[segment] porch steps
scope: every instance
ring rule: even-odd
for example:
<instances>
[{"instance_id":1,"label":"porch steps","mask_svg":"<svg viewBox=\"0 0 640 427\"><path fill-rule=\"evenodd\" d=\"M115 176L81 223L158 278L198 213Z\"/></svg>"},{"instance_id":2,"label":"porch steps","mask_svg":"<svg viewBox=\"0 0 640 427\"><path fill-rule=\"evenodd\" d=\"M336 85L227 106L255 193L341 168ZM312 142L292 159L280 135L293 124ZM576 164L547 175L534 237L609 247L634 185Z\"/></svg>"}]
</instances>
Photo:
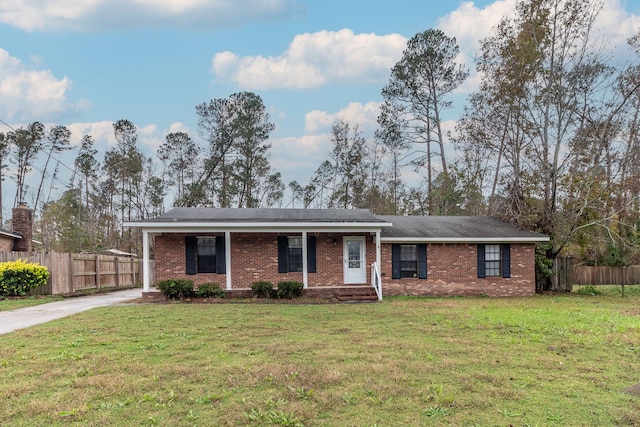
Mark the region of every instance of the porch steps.
<instances>
[{"instance_id":1,"label":"porch steps","mask_svg":"<svg viewBox=\"0 0 640 427\"><path fill-rule=\"evenodd\" d=\"M340 302L346 303L365 302L377 302L378 298L375 289L372 287L366 286L368 287L356 287L344 288L336 289L335 294L335 298Z\"/></svg>"}]
</instances>

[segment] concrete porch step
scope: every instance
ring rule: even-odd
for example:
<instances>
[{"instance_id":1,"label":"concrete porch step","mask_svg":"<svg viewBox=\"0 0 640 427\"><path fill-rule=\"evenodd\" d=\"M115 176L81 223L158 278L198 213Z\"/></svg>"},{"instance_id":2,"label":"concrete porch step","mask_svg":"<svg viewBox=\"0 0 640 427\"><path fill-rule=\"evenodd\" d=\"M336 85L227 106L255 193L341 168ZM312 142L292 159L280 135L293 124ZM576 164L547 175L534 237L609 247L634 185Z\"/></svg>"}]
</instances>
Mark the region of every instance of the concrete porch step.
<instances>
[{"instance_id":1,"label":"concrete porch step","mask_svg":"<svg viewBox=\"0 0 640 427\"><path fill-rule=\"evenodd\" d=\"M350 287L348 288L344 288L336 289L335 293L335 297L338 301L343 302L374 302L378 300L377 295L373 287Z\"/></svg>"}]
</instances>

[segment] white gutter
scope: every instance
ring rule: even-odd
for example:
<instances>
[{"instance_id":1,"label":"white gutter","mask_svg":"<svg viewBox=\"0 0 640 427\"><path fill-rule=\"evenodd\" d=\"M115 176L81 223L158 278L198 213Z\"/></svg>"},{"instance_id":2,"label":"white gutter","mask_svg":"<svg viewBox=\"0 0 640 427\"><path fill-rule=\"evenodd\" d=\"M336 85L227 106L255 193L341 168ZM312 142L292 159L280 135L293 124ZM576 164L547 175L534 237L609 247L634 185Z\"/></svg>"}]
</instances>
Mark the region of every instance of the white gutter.
<instances>
[{"instance_id":1,"label":"white gutter","mask_svg":"<svg viewBox=\"0 0 640 427\"><path fill-rule=\"evenodd\" d=\"M385 222L219 222L208 221L204 222L125 222L123 226L127 227L164 230L171 229L181 230L184 229L223 229L232 231L237 230L267 229L282 230L325 229L365 229L373 231L380 229L382 227L389 227L393 224Z\"/></svg>"},{"instance_id":2,"label":"white gutter","mask_svg":"<svg viewBox=\"0 0 640 427\"><path fill-rule=\"evenodd\" d=\"M481 237L477 238L461 237L453 237L449 238L441 237L431 237L427 238L413 237L381 237L381 243L526 243L545 242L550 240L550 238L546 236L540 237Z\"/></svg>"},{"instance_id":3,"label":"white gutter","mask_svg":"<svg viewBox=\"0 0 640 427\"><path fill-rule=\"evenodd\" d=\"M373 233L381 231L381 227L390 226L385 223L367 223L357 224L349 223L345 224L339 223L311 223L297 224L293 223L281 224L266 223L254 224L220 223L208 223L124 223L124 227L138 227L150 233L187 233L220 232L220 231L231 232L272 233L295 232L309 231L310 232L335 232L339 233L350 232L369 232Z\"/></svg>"}]
</instances>

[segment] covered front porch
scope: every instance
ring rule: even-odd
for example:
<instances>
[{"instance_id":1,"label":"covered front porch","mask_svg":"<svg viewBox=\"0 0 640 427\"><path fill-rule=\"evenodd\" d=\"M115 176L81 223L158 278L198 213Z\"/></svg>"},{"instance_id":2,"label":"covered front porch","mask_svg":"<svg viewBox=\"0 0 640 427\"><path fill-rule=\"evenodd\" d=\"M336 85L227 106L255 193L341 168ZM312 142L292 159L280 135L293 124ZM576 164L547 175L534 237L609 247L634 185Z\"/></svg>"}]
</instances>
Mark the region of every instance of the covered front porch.
<instances>
[{"instance_id":1,"label":"covered front porch","mask_svg":"<svg viewBox=\"0 0 640 427\"><path fill-rule=\"evenodd\" d=\"M336 211L314 210L266 210L262 209L236 210L207 210L212 219L195 221L186 219L193 211L174 212L174 216L128 225L141 227L143 236L143 292L151 290L151 253L155 259L155 279L188 278L197 285L208 282L217 282L231 295L246 295L255 281L270 281L276 286L281 281L301 281L306 295L327 295L332 292L338 295L341 288L374 287L379 300L382 298L379 266L381 261L380 234L383 226L391 225L362 210L340 211L342 217L336 217ZM245 218L236 218L240 210Z\"/></svg>"}]
</instances>

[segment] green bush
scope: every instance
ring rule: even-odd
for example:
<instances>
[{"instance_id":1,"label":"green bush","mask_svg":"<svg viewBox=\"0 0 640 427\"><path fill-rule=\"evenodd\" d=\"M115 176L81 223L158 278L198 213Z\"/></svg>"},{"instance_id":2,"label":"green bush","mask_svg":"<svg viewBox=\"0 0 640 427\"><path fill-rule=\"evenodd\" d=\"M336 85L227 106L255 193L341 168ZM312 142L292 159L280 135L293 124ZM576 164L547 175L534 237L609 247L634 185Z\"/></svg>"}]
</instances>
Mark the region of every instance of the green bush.
<instances>
[{"instance_id":1,"label":"green bush","mask_svg":"<svg viewBox=\"0 0 640 427\"><path fill-rule=\"evenodd\" d=\"M193 281L185 279L169 279L165 280L158 281L157 286L160 290L167 298L172 299L179 299L188 298L194 295L194 285Z\"/></svg>"},{"instance_id":2,"label":"green bush","mask_svg":"<svg viewBox=\"0 0 640 427\"><path fill-rule=\"evenodd\" d=\"M253 282L251 286L254 296L261 298L270 298L274 296L273 283L266 281L259 281L257 282Z\"/></svg>"},{"instance_id":3,"label":"green bush","mask_svg":"<svg viewBox=\"0 0 640 427\"><path fill-rule=\"evenodd\" d=\"M209 298L225 298L225 290L222 289L218 283L214 283L208 282L209 283L204 283L198 286L196 293L198 297Z\"/></svg>"},{"instance_id":4,"label":"green bush","mask_svg":"<svg viewBox=\"0 0 640 427\"><path fill-rule=\"evenodd\" d=\"M0 296L22 296L26 295L33 289L45 285L50 275L47 268L36 263L31 263L21 259L9 262L4 262L0 263Z\"/></svg>"},{"instance_id":5,"label":"green bush","mask_svg":"<svg viewBox=\"0 0 640 427\"><path fill-rule=\"evenodd\" d=\"M283 281L278 283L277 298L284 298L289 299L301 297L304 286L303 283L294 281Z\"/></svg>"},{"instance_id":6,"label":"green bush","mask_svg":"<svg viewBox=\"0 0 640 427\"><path fill-rule=\"evenodd\" d=\"M601 295L602 292L599 290L594 286L590 285L586 285L578 290L577 293L581 295Z\"/></svg>"}]
</instances>

